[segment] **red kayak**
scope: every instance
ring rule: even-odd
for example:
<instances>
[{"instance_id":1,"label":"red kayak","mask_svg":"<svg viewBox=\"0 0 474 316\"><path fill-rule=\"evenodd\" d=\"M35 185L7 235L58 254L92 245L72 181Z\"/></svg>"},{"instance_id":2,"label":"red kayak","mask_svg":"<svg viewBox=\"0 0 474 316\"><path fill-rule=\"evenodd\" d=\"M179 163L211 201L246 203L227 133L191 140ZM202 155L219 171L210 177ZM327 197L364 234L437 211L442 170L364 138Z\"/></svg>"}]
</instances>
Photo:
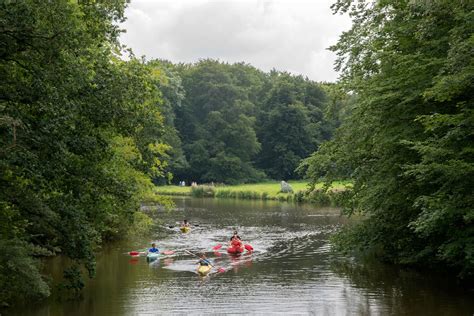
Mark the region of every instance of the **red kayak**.
<instances>
[{"instance_id":1,"label":"red kayak","mask_svg":"<svg viewBox=\"0 0 474 316\"><path fill-rule=\"evenodd\" d=\"M231 254L240 254L244 252L245 248L243 247L236 247L232 246L228 248L227 247L227 252Z\"/></svg>"},{"instance_id":2,"label":"red kayak","mask_svg":"<svg viewBox=\"0 0 474 316\"><path fill-rule=\"evenodd\" d=\"M227 252L231 254L240 254L244 252L246 249L248 252L252 252L253 251L253 247L251 245L247 244L244 245L239 241L236 240L232 242L230 247L228 249L227 247Z\"/></svg>"}]
</instances>

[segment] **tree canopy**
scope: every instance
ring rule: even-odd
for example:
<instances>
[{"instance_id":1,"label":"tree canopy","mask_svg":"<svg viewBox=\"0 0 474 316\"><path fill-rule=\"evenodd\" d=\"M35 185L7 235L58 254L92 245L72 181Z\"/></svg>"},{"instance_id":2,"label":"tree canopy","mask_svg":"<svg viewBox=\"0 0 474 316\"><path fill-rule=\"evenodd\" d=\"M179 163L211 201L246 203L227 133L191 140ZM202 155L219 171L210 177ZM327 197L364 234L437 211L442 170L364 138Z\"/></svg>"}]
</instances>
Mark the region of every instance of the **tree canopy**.
<instances>
[{"instance_id":1,"label":"tree canopy","mask_svg":"<svg viewBox=\"0 0 474 316\"><path fill-rule=\"evenodd\" d=\"M338 245L346 250L355 249L365 252L369 251L390 262L428 266L449 267L458 272L461 277L472 277L474 272L474 193L473 135L474 127L472 91L474 75L473 3L468 1L344 1L340 0L333 7L336 12L349 12L353 18L352 29L344 33L332 49L339 55L338 66L343 71L342 82L347 92L353 94L355 98L342 125L337 131L334 139L326 143L303 163L313 181L349 176L355 182L347 213L362 212L367 216L361 224L343 231L336 240Z\"/></svg>"},{"instance_id":2,"label":"tree canopy","mask_svg":"<svg viewBox=\"0 0 474 316\"><path fill-rule=\"evenodd\" d=\"M245 63L228 64L214 60L203 60L197 63L174 65L173 69L180 76L184 98L174 106L173 119L182 147L183 157L187 164L182 164L182 168L171 169L175 179L188 181L232 183L241 182L252 182L264 179L292 179L302 177L294 171L299 163L318 147L320 143L330 138L336 125L335 120L325 113L330 101L322 85L302 77L276 71L265 73Z\"/></svg>"},{"instance_id":3,"label":"tree canopy","mask_svg":"<svg viewBox=\"0 0 474 316\"><path fill-rule=\"evenodd\" d=\"M117 22L122 20L126 1L91 2L61 1L4 1L0 3L0 96L0 250L2 257L0 264L0 304L6 304L20 297L26 299L39 298L49 295L49 290L39 273L35 257L62 253L74 262L64 277L80 288L80 266L85 266L90 276L94 274L94 251L102 241L116 238L126 231L140 202L152 188L151 178L164 177L168 147L164 142L164 119L160 112L162 101L157 89L158 79L143 62L132 57L127 63L116 56L119 51Z\"/></svg>"}]
</instances>

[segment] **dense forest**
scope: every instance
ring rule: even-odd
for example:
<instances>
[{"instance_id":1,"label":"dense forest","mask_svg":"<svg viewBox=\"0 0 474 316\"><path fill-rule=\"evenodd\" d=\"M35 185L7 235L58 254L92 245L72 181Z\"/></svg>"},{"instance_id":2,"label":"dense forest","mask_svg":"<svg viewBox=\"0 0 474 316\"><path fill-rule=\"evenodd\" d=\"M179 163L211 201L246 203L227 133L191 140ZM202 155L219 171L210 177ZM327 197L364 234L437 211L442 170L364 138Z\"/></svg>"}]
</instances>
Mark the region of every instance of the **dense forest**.
<instances>
[{"instance_id":1,"label":"dense forest","mask_svg":"<svg viewBox=\"0 0 474 316\"><path fill-rule=\"evenodd\" d=\"M336 12L348 12L353 18L353 28L342 35L338 43L331 48L339 55L338 66L342 73L341 83L347 92L356 96L356 101L345 111L350 113L337 131L334 139L326 143L303 164L313 181L338 179L342 177L352 179L354 185L346 210L346 214L363 213L366 219L359 225L344 230L335 240L339 248L350 252L375 254L378 258L389 262L442 269L450 268L462 278L468 279L474 277L474 114L473 109L474 63L474 3L470 1L379 1L367 3L356 1L338 1L333 7Z\"/></svg>"},{"instance_id":2,"label":"dense forest","mask_svg":"<svg viewBox=\"0 0 474 316\"><path fill-rule=\"evenodd\" d=\"M148 63L154 70L166 73L167 79L160 87L167 108L164 113L168 134L167 139L172 146L172 161L167 170L173 175L175 184L179 181L206 183L249 183L267 179L284 180L302 178L295 170L301 161L318 148L319 144L329 139L339 123L338 118L343 108L330 107L332 98L325 90L334 89L331 84L319 84L302 77L283 72L273 71L267 74L245 63L229 64L213 60L203 60L194 64L182 64L174 65L168 62L155 60Z\"/></svg>"}]
</instances>

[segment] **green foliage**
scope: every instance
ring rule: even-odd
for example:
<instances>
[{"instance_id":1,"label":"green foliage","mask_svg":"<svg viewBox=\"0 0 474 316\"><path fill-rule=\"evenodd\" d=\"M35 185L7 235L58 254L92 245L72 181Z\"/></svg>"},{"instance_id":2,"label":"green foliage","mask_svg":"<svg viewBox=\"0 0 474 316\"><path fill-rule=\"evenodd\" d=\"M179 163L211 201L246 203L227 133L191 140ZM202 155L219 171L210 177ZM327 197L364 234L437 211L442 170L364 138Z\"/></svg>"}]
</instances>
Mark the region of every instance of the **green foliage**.
<instances>
[{"instance_id":1,"label":"green foliage","mask_svg":"<svg viewBox=\"0 0 474 316\"><path fill-rule=\"evenodd\" d=\"M261 200L276 200L292 202L305 202L323 206L340 206L344 204L351 195L350 190L350 184L343 182L334 182L329 189L323 191L323 183L318 184L313 190L308 190L308 182L302 181L294 181L290 183L294 189L295 193L280 193L280 182L268 182L237 185L223 185L209 186L205 185L193 187L167 186L156 188L156 193L163 195L185 195L197 197L204 197L227 198L238 199Z\"/></svg>"},{"instance_id":2,"label":"green foliage","mask_svg":"<svg viewBox=\"0 0 474 316\"><path fill-rule=\"evenodd\" d=\"M213 197L215 196L215 192L214 187L210 186L202 185L198 185L200 186L195 186L191 188L191 195L194 197L202 198L203 197Z\"/></svg>"},{"instance_id":3,"label":"green foliage","mask_svg":"<svg viewBox=\"0 0 474 316\"><path fill-rule=\"evenodd\" d=\"M320 149L304 162L303 167L314 181L324 178L328 180L349 176L354 180L353 190L346 199L348 215L358 210L367 216L362 223L343 232L336 240L337 245L347 250L369 251L390 262L428 266L441 266L455 270L463 277L472 277L474 273L474 252L473 197L474 177L472 87L474 83L473 32L474 8L472 2L454 1L406 1L360 2L352 7L352 1L338 1L334 8L341 11L350 11L354 23L351 30L343 34L333 49L339 56L338 66L343 72L343 80L346 90L354 93L355 98L348 115L337 132L335 139L322 145Z\"/></svg>"},{"instance_id":4,"label":"green foliage","mask_svg":"<svg viewBox=\"0 0 474 316\"><path fill-rule=\"evenodd\" d=\"M158 89L160 90L163 101L160 108L164 118L164 128L163 141L172 147L167 150L168 158L167 164L164 168L167 178L161 177L155 178L154 182L160 184L170 183L174 174L183 174L189 168L189 164L184 153L182 145L182 141L178 131L175 126L175 108L180 108L185 97L185 92L183 87L181 78L171 63L164 61L154 60L147 63L152 70L153 74L156 79Z\"/></svg>"},{"instance_id":5,"label":"green foliage","mask_svg":"<svg viewBox=\"0 0 474 316\"><path fill-rule=\"evenodd\" d=\"M149 216L142 212L135 212L133 216L133 224L129 227L128 231L128 235L140 236L144 236L148 234L152 228L153 226L153 221Z\"/></svg>"},{"instance_id":6,"label":"green foliage","mask_svg":"<svg viewBox=\"0 0 474 316\"><path fill-rule=\"evenodd\" d=\"M74 265L65 269L63 273L64 282L62 283L62 287L70 293L72 293L73 297L77 297L80 296L81 292L85 285L83 279L82 274L78 265Z\"/></svg>"},{"instance_id":7,"label":"green foliage","mask_svg":"<svg viewBox=\"0 0 474 316\"><path fill-rule=\"evenodd\" d=\"M7 240L0 239L0 250L2 258L0 262L0 306L7 306L13 302L17 302L21 301L22 303L34 301L47 297L50 293L49 287L39 272L38 262L31 258L32 247L30 247L24 242L16 238Z\"/></svg>"},{"instance_id":8,"label":"green foliage","mask_svg":"<svg viewBox=\"0 0 474 316\"><path fill-rule=\"evenodd\" d=\"M264 177L252 166L252 160L261 149L255 131L255 92L262 86L263 75L255 69L249 66L241 64L229 65L209 60L205 60L193 65L186 65L178 68L186 95L181 106L175 107L176 126L183 140L183 148L190 168L183 171L176 170L176 178L184 179L188 182L196 181L233 183L238 182L256 181Z\"/></svg>"},{"instance_id":9,"label":"green foliage","mask_svg":"<svg viewBox=\"0 0 474 316\"><path fill-rule=\"evenodd\" d=\"M320 143L329 138L337 125L346 102L341 93L332 92L337 101L328 99L321 85L304 78L274 71L265 73L243 63L227 64L212 60L204 60L195 64L173 65L168 62L152 61L152 65L164 70L170 84L163 84L165 103L174 110L165 112L166 121L173 122L176 129L175 140L171 143L179 154L170 160L178 162L170 168L174 175L174 179L189 182L219 182L229 184L258 182L269 176L275 180L299 178L295 170L301 159L306 157L317 148ZM323 114L329 106L332 116ZM334 89L324 88L328 91L337 91Z\"/></svg>"},{"instance_id":10,"label":"green foliage","mask_svg":"<svg viewBox=\"0 0 474 316\"><path fill-rule=\"evenodd\" d=\"M329 138L330 133L328 124L323 116L323 111L326 96L321 88L316 84L299 76L295 77L285 73L273 73L270 79L272 85L270 89L258 119L258 136L263 145L261 153L257 159L258 164L272 179L290 179L297 178L295 170L302 159L306 157L317 148L320 143Z\"/></svg>"},{"instance_id":11,"label":"green foliage","mask_svg":"<svg viewBox=\"0 0 474 316\"><path fill-rule=\"evenodd\" d=\"M2 282L28 280L27 285L2 286L2 301L10 302L19 297L45 297L49 290L39 275L34 256L61 254L69 257L78 268L71 275L71 289L80 289L80 272L84 267L91 278L95 272L94 251L102 242L120 237L127 231L141 200L152 195L153 189L151 180L168 176L169 147L164 140L164 117L160 114L161 98L157 88L161 79L148 67L132 56L127 63L119 59L118 22L122 20L126 1L96 2L54 1L4 1L0 3L0 39L3 44L0 50L0 183L0 242L3 248L11 246L12 258L2 263L1 274ZM9 241L15 241L15 248Z\"/></svg>"}]
</instances>

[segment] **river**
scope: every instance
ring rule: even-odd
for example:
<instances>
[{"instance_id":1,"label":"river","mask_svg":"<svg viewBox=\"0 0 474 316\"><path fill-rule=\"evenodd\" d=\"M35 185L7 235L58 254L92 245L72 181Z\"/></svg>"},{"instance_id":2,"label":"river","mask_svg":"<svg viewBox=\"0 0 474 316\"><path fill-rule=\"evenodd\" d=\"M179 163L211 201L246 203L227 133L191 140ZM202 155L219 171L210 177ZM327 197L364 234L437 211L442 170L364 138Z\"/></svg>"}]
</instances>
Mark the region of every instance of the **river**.
<instances>
[{"instance_id":1,"label":"river","mask_svg":"<svg viewBox=\"0 0 474 316\"><path fill-rule=\"evenodd\" d=\"M474 291L459 287L452 278L373 263L358 263L350 258L338 256L330 251L329 238L339 228L350 221L340 215L340 210L332 208L317 208L311 205L300 205L270 201L250 201L218 199L196 199L184 197L175 199L176 210L169 212L159 211L157 215L161 223L152 236L131 239L109 245L98 254L97 277L88 282L80 300L59 300L52 298L43 304L27 306L8 311L7 315L36 315L45 316L68 315L146 315L169 314L286 314L348 315L474 315ZM224 246L217 252L212 252L212 247L227 242L235 227L243 240L254 247L254 253L235 257L227 255ZM176 254L148 263L145 258L131 258L126 252L148 246L150 241L155 241L160 249L176 250ZM195 252L206 251L216 267L206 278L196 274L196 258L186 253L185 249ZM55 278L61 273L64 263L61 257L51 261L47 269ZM177 223L185 218L195 225L187 235L179 231Z\"/></svg>"}]
</instances>

